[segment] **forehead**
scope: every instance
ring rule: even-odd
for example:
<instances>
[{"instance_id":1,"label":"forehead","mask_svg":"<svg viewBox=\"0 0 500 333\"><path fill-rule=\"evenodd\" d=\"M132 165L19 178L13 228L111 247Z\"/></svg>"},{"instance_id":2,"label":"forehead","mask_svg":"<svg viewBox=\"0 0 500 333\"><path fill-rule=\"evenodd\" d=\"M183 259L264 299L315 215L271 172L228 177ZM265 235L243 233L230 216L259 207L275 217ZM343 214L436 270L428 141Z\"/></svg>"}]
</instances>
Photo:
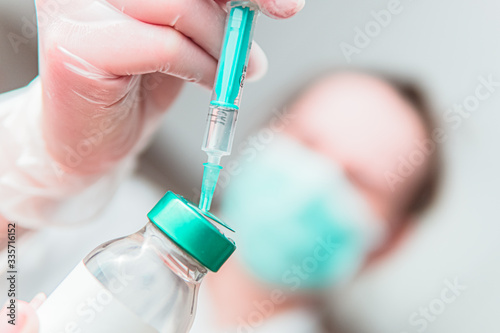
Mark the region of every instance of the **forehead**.
<instances>
[{"instance_id":1,"label":"forehead","mask_svg":"<svg viewBox=\"0 0 500 333\"><path fill-rule=\"evenodd\" d=\"M395 171L401 158L405 158L418 146L417 142L425 139L426 131L416 110L389 85L382 80L362 74L344 73L329 77L318 82L306 91L290 109L295 115L293 123L289 128L290 132L308 145L340 163L354 180L355 185L360 186L369 195L378 196L378 200L394 201L401 200L401 195L407 193L413 187L420 176L421 170L410 176L395 191L391 190L386 179L386 173Z\"/></svg>"}]
</instances>

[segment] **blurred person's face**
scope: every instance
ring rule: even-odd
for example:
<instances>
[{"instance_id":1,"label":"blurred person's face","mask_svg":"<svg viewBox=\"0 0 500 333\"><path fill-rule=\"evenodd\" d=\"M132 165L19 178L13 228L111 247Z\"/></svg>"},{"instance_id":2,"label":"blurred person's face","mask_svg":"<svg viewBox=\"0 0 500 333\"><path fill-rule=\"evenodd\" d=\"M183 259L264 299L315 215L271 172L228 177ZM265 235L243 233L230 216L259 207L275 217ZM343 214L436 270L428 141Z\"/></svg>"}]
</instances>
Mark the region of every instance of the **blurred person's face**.
<instances>
[{"instance_id":1,"label":"blurred person's face","mask_svg":"<svg viewBox=\"0 0 500 333\"><path fill-rule=\"evenodd\" d=\"M390 249L396 238L393 230L401 230L393 226L404 224L407 217L402 212L414 196L419 182L426 172L426 161L395 185L388 183L387 174L396 170L401 159L406 159L419 146L415 143L426 139L426 131L416 110L388 84L378 79L363 74L336 74L320 81L306 91L289 110L295 117L282 133L276 133L275 138L251 160L247 160L240 174L234 177L226 191L222 206L222 213L238 232L239 253L246 267L260 280L275 285L309 289L333 285L346 281L359 271L377 251Z\"/></svg>"},{"instance_id":2,"label":"blurred person's face","mask_svg":"<svg viewBox=\"0 0 500 333\"><path fill-rule=\"evenodd\" d=\"M343 170L343 174L350 186L363 200L372 218L366 220L366 224L377 224L388 232L379 250L368 254L363 259L365 264L376 257L393 250L399 238L396 226L405 225L410 217L402 211L415 194L416 188L428 172L427 159L392 189L386 178L386 172L395 172L402 158L407 158L416 148L416 142L426 138L426 130L417 110L392 87L383 81L367 75L346 73L331 76L316 83L301 96L288 111L294 114L292 123L286 127L284 135L301 144L300 150L308 150L317 161L320 157ZM292 223L301 223L297 220L285 220L281 225L270 220L262 224L258 215L254 216L254 212L263 213L266 219L269 214L256 205L255 196L264 197L270 190L272 177L263 182L261 178L266 176L266 172L255 173L253 179L242 174L234 176L223 200L222 213L236 201L233 196L242 196L247 208L235 208L227 222L233 223L241 239L250 244L248 252L239 240L237 255L231 259L210 282L223 315L219 319L223 322L253 312L255 301L269 298L268 287L256 282L259 275L243 258L245 253L250 254L267 245L264 236L274 230L286 235ZM280 252L277 258L286 258L297 245L292 243L290 247L278 247L268 252L270 257L275 252ZM286 159L285 152L279 151L284 147L273 148L272 143L262 152L277 156L274 160ZM294 198L295 194L277 191L273 202ZM250 191L238 185L243 178L247 178L246 185L253 184L259 191ZM301 299L289 298L277 312L291 306ZM263 168L269 168L269 161L255 162ZM297 159L307 155L304 151L295 153ZM299 227L294 234L309 231ZM338 189L337 195L343 195L344 187ZM261 256L257 256L256 260L269 260ZM286 292L287 285L277 289ZM310 225L316 221L305 221ZM257 156L256 160L263 159Z\"/></svg>"}]
</instances>

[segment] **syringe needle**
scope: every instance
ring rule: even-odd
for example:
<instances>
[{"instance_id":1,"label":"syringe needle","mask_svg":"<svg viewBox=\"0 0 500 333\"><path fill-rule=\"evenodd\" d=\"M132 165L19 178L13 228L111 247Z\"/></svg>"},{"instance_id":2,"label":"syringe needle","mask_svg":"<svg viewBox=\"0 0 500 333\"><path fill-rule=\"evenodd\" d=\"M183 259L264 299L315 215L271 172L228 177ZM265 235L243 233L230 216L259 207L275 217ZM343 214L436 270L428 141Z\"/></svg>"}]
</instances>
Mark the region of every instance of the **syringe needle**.
<instances>
[{"instance_id":1,"label":"syringe needle","mask_svg":"<svg viewBox=\"0 0 500 333\"><path fill-rule=\"evenodd\" d=\"M204 163L204 171L202 183L200 202L199 203L199 208L204 211L209 211L211 206L213 196L217 182L219 177L220 171L222 168L220 165L211 163Z\"/></svg>"}]
</instances>

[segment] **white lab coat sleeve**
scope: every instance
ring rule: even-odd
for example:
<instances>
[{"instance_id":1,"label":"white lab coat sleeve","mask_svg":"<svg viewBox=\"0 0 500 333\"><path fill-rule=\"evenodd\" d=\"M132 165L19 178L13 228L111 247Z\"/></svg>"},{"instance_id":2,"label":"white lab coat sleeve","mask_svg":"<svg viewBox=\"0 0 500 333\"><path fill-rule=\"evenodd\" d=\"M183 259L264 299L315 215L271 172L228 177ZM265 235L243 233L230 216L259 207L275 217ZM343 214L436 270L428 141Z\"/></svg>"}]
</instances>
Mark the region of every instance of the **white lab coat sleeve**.
<instances>
[{"instance_id":1,"label":"white lab coat sleeve","mask_svg":"<svg viewBox=\"0 0 500 333\"><path fill-rule=\"evenodd\" d=\"M65 172L51 157L46 149L41 130L42 87L39 78L35 78L28 86L11 92L0 95L0 215L10 221L14 221L24 228L39 228L46 225L78 223L89 219L97 214L112 197L121 181L132 171L136 163L135 154L125 158L112 169L104 174L94 175L81 175ZM69 152L68 158L80 158L76 152Z\"/></svg>"}]
</instances>

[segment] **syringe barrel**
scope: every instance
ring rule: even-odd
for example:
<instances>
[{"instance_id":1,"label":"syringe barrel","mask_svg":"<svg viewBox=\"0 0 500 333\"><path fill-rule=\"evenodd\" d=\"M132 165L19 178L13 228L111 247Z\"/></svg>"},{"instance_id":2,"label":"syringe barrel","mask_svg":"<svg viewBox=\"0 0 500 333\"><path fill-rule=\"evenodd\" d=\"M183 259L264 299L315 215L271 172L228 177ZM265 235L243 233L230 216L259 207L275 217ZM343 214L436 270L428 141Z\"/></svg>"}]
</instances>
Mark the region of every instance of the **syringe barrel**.
<instances>
[{"instance_id":1,"label":"syringe barrel","mask_svg":"<svg viewBox=\"0 0 500 333\"><path fill-rule=\"evenodd\" d=\"M207 120L207 124L202 149L214 156L222 157L230 154L234 135L238 111L237 109L218 106L210 105Z\"/></svg>"}]
</instances>

